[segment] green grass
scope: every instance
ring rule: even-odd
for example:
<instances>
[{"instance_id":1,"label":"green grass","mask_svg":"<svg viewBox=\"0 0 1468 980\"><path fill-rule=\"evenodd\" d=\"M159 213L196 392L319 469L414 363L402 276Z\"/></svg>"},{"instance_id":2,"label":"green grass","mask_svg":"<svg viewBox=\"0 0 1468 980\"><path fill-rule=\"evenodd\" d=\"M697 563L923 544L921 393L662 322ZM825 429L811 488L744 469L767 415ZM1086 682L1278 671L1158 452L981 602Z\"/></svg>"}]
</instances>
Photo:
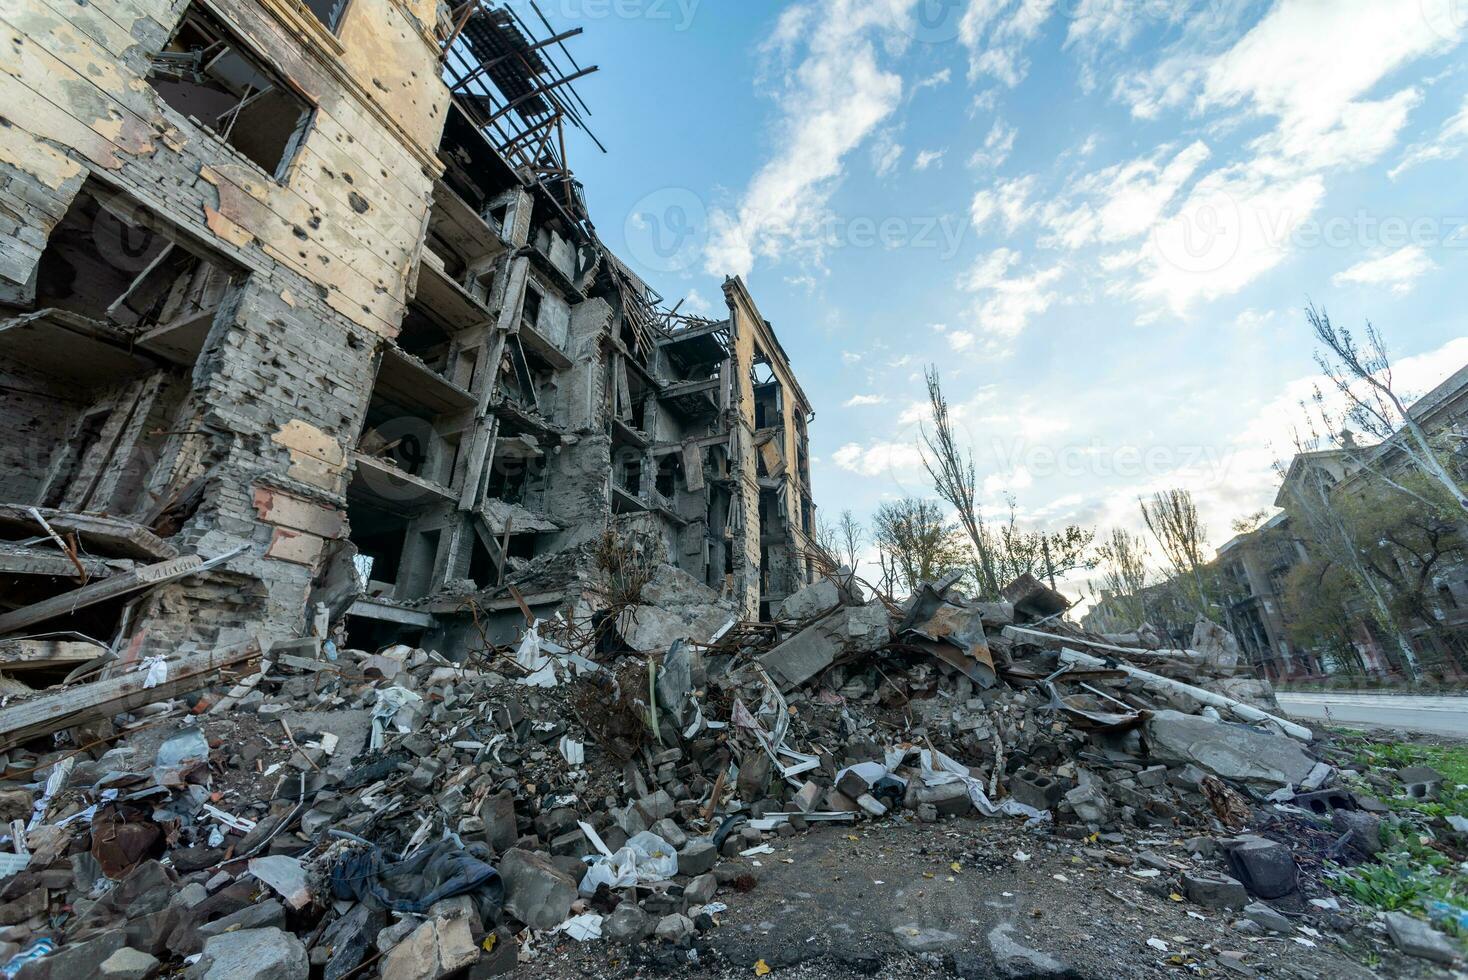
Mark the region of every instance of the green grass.
<instances>
[{"instance_id":1,"label":"green grass","mask_svg":"<svg viewBox=\"0 0 1468 980\"><path fill-rule=\"evenodd\" d=\"M1403 910L1421 916L1432 902L1441 902L1458 909L1468 907L1468 873L1448 855L1430 845L1439 818L1452 814L1468 815L1468 747L1374 741L1369 735L1350 733L1345 739L1353 744L1356 761L1374 770L1393 770L1412 765L1430 766L1444 776L1444 784L1437 801L1417 800L1399 792L1383 800L1393 809L1393 817L1383 823L1382 850L1374 860L1350 868L1332 867L1329 879L1332 889L1365 905L1385 911ZM1367 780L1342 772L1343 782L1362 793L1374 793ZM1456 926L1444 922L1438 926L1453 934Z\"/></svg>"},{"instance_id":2,"label":"green grass","mask_svg":"<svg viewBox=\"0 0 1468 980\"><path fill-rule=\"evenodd\" d=\"M1412 765L1429 766L1444 775L1444 784L1437 801L1417 800L1400 794L1384 801L1396 811L1415 811L1427 817L1444 817L1451 814L1468 816L1468 747L1431 745L1401 742L1374 742L1362 737L1363 745L1356 752L1357 761L1374 768L1397 769Z\"/></svg>"}]
</instances>

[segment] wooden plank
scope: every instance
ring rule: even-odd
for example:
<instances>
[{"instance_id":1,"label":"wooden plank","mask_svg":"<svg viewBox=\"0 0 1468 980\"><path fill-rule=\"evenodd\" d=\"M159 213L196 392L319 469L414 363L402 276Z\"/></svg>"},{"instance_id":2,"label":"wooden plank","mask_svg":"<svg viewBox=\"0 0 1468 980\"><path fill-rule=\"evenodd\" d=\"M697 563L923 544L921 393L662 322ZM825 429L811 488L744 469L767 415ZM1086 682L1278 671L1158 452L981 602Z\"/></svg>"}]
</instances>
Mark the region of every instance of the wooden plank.
<instances>
[{"instance_id":1,"label":"wooden plank","mask_svg":"<svg viewBox=\"0 0 1468 980\"><path fill-rule=\"evenodd\" d=\"M152 688L144 687L149 671L142 669L39 697L0 711L0 751L5 751L32 739L182 695L213 683L226 667L241 671L260 656L259 642L253 640L244 645L185 656L168 662L169 680Z\"/></svg>"},{"instance_id":2,"label":"wooden plank","mask_svg":"<svg viewBox=\"0 0 1468 980\"><path fill-rule=\"evenodd\" d=\"M40 506L37 509L51 526L60 533L76 533L86 551L106 555L159 561L179 557L178 549L143 526L130 521L93 514L69 512ZM0 530L20 532L22 536L29 537L44 533L27 511L29 504L0 503Z\"/></svg>"},{"instance_id":3,"label":"wooden plank","mask_svg":"<svg viewBox=\"0 0 1468 980\"><path fill-rule=\"evenodd\" d=\"M30 575L78 579L76 566L69 557L54 550L26 549L0 542L0 575ZM114 562L82 557L81 561L90 579L102 579L122 571L127 571L132 563L127 560L121 560L121 569Z\"/></svg>"},{"instance_id":4,"label":"wooden plank","mask_svg":"<svg viewBox=\"0 0 1468 980\"><path fill-rule=\"evenodd\" d=\"M0 634L7 633L111 599L192 574L204 563L196 554L142 567L133 571L111 577L0 615Z\"/></svg>"},{"instance_id":5,"label":"wooden plank","mask_svg":"<svg viewBox=\"0 0 1468 980\"><path fill-rule=\"evenodd\" d=\"M85 641L50 639L19 639L0 642L0 670L11 672L22 670L62 666L70 667L96 659L100 653L105 653L107 648Z\"/></svg>"}]
</instances>

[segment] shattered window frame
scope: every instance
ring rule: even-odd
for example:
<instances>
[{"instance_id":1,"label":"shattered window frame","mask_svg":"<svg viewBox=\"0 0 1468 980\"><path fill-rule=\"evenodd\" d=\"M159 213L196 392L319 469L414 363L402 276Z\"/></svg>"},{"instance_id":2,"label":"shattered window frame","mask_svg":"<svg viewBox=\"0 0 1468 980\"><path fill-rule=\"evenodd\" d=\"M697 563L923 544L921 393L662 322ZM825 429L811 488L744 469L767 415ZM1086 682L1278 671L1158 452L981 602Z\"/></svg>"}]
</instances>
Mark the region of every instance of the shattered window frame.
<instances>
[{"instance_id":1,"label":"shattered window frame","mask_svg":"<svg viewBox=\"0 0 1468 980\"><path fill-rule=\"evenodd\" d=\"M317 107L267 61L198 0L192 0L163 48L153 55L146 79L159 99L278 183L284 183L310 132L314 129ZM241 145L248 128L236 138L235 128L246 111L271 104L261 101L273 95L283 97L299 110L283 140L278 140L278 156L272 164L265 161L275 153L270 142L263 146ZM236 100L216 113L212 123L190 108L190 100L204 100L206 92ZM203 46L187 47L196 35Z\"/></svg>"}]
</instances>

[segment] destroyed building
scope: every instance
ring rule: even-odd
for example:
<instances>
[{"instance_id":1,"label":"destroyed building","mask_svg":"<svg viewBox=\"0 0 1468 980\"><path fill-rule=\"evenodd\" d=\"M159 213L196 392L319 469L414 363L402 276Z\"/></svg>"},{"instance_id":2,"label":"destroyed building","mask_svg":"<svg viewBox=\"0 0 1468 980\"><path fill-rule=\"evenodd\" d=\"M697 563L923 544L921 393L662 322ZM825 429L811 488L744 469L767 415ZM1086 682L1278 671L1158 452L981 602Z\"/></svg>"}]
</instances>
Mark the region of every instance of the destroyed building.
<instances>
[{"instance_id":1,"label":"destroyed building","mask_svg":"<svg viewBox=\"0 0 1468 980\"><path fill-rule=\"evenodd\" d=\"M1402 675L1401 650L1381 629L1364 594L1352 594L1342 618L1343 644L1307 644L1291 633L1293 612L1286 602L1290 575L1316 558L1308 514L1372 499L1387 482L1402 480L1418 470L1410 434L1404 426L1377 444L1360 444L1348 430L1342 434L1342 445L1298 451L1290 459L1272 503L1277 511L1253 529L1235 535L1218 548L1216 556L1200 572L1217 585L1220 619L1234 636L1246 657L1272 682L1316 680L1336 674L1388 679ZM1468 677L1468 569L1462 536L1445 530L1422 555L1404 554L1397 559L1403 579L1418 579L1423 600L1415 614L1404 618L1404 635L1419 663L1450 681ZM1177 601L1176 582L1169 580L1149 586L1133 596L1105 594L1084 620L1091 628L1125 630L1138 628L1137 613L1176 642L1185 643L1193 630L1194 609ZM1445 466L1460 480L1468 473L1467 443L1459 436L1468 418L1468 367L1462 367L1406 408L1430 442L1439 445Z\"/></svg>"},{"instance_id":2,"label":"destroyed building","mask_svg":"<svg viewBox=\"0 0 1468 980\"><path fill-rule=\"evenodd\" d=\"M129 636L128 655L322 633L344 620L353 645L450 638L476 615L521 623L523 607L545 616L576 602L574 556L612 522L635 524L661 543L662 561L751 619L812 579L807 553L815 525L806 427L814 415L773 332L742 280L725 281L726 317L678 316L599 240L566 158L566 130L583 128L587 111L574 83L596 69L579 65L567 43L576 35L503 5L416 0L234 0L140 3L56 7L31 3L6 15L20 69L4 72L0 142L0 407L10 451L0 482L7 632L38 624L110 640Z\"/></svg>"}]
</instances>

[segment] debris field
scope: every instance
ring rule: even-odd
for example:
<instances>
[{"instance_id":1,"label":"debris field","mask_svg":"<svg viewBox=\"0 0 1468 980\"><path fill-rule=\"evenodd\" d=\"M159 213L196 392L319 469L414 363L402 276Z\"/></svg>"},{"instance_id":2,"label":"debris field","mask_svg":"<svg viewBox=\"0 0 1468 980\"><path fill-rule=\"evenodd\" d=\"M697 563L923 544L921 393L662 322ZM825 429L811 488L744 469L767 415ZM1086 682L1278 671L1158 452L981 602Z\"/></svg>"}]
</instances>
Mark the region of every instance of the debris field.
<instances>
[{"instance_id":1,"label":"debris field","mask_svg":"<svg viewBox=\"0 0 1468 980\"><path fill-rule=\"evenodd\" d=\"M901 834L949 842L915 859L934 882L1063 857L1118 877L1104 892L1122 902L1126 889L1227 929L1233 944L1146 936L1144 949L1161 968L1248 975L1271 969L1247 942L1285 943L1304 953L1365 921L1325 887L1330 868L1372 856L1388 807L1343 785L1329 745L1278 714L1270 689L1241 666L1228 633L1201 621L1190 650L1150 648L1146 637L1089 635L1063 619L1064 597L1029 576L1010 585L1005 602L972 602L947 578L897 604L826 561L818 581L784 600L771 623L729 619L709 635L679 637L651 656L624 645L639 607L625 604L594 627L562 618L529 621L513 646L488 645L458 660L399 644L379 650L251 644L9 698L0 716L7 766L0 798L9 822L0 910L6 976L345 978L479 978L540 970L563 956L601 955L625 968L765 974L800 961L784 944L765 950L721 933L747 903L798 901L792 893L765 894L787 848L901 848ZM980 950L967 949L956 928L925 921L919 905L873 949L830 969L869 973L888 961L958 975L1077 975L1065 956L1028 946L1012 921L990 929ZM1460 953L1450 939L1401 912L1374 926L1410 959L1402 974L1453 964ZM1434 794L1443 777L1425 768L1398 773L1406 794Z\"/></svg>"}]
</instances>

